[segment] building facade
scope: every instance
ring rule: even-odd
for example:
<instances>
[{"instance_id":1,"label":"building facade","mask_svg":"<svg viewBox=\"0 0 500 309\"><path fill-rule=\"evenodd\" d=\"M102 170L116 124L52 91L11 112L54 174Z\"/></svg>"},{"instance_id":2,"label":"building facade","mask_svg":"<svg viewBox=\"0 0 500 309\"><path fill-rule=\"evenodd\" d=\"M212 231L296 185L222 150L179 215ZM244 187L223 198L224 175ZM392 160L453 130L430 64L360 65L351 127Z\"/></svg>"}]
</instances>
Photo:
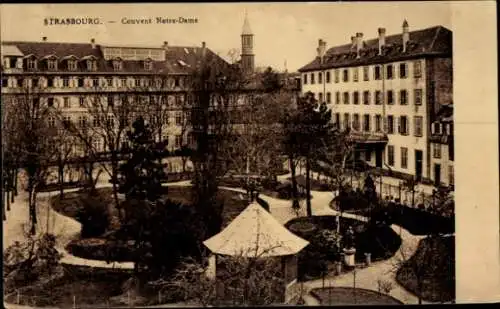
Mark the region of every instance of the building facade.
<instances>
[{"instance_id":1,"label":"building facade","mask_svg":"<svg viewBox=\"0 0 500 309\"><path fill-rule=\"evenodd\" d=\"M438 115L443 107L452 105L452 31L440 26L410 32L408 22L404 21L401 33L387 36L384 28L378 28L378 38L364 40L362 32L351 37L351 43L326 49L326 42L320 39L317 50L317 57L311 62L300 69L302 81L302 92L312 92L319 101L326 102L332 110L333 120L339 128L349 130L357 145L355 156L375 167L403 176L414 176L418 179L436 182L445 185L450 185L450 168L443 166L452 166L452 163L441 163L440 172L436 173L434 158L432 151L432 124L438 120Z\"/></svg>"}]
</instances>

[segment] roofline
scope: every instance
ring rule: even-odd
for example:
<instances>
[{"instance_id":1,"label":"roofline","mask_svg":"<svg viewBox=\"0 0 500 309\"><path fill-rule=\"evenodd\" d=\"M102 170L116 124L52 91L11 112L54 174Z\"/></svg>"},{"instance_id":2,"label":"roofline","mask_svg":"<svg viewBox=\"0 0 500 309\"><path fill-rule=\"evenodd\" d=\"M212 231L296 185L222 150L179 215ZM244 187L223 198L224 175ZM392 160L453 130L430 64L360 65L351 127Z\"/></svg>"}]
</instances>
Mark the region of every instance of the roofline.
<instances>
[{"instance_id":1,"label":"roofline","mask_svg":"<svg viewBox=\"0 0 500 309\"><path fill-rule=\"evenodd\" d=\"M343 68L360 66L367 65L380 64L389 63L397 61L408 60L420 58L445 58L452 57L452 53L434 52L423 52L423 53L391 57L390 59L377 59L371 58L370 60L366 59L357 59L351 63L345 64L338 64L332 63L321 65L316 66L312 68L303 69L308 65L304 66L297 71L301 73L313 71L326 70L334 68Z\"/></svg>"}]
</instances>

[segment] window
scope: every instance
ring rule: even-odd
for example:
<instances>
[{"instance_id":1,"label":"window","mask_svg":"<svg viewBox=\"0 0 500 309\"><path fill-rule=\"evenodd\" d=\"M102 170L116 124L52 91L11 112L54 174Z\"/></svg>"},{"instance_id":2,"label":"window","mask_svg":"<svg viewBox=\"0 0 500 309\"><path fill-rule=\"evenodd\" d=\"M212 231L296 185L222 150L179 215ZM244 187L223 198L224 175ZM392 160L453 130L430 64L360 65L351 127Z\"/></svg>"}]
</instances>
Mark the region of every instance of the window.
<instances>
[{"instance_id":1,"label":"window","mask_svg":"<svg viewBox=\"0 0 500 309\"><path fill-rule=\"evenodd\" d=\"M388 90L387 93L387 104L389 105L393 105L394 103L394 97L393 92L392 90Z\"/></svg>"},{"instance_id":2,"label":"window","mask_svg":"<svg viewBox=\"0 0 500 309\"><path fill-rule=\"evenodd\" d=\"M36 60L32 58L30 59L28 59L27 62L27 68L31 70L36 69Z\"/></svg>"},{"instance_id":3,"label":"window","mask_svg":"<svg viewBox=\"0 0 500 309\"><path fill-rule=\"evenodd\" d=\"M98 78L92 78L92 86L97 88L98 86L99 88L99 82Z\"/></svg>"},{"instance_id":4,"label":"window","mask_svg":"<svg viewBox=\"0 0 500 309\"><path fill-rule=\"evenodd\" d=\"M348 113L344 113L344 129L346 129L350 128L350 117Z\"/></svg>"},{"instance_id":5,"label":"window","mask_svg":"<svg viewBox=\"0 0 500 309\"><path fill-rule=\"evenodd\" d=\"M376 132L380 132L382 131L381 127L382 123L382 119L381 115L375 115L375 130Z\"/></svg>"},{"instance_id":6,"label":"window","mask_svg":"<svg viewBox=\"0 0 500 309\"><path fill-rule=\"evenodd\" d=\"M421 116L414 116L414 135L417 137L422 137L423 135L423 117Z\"/></svg>"},{"instance_id":7,"label":"window","mask_svg":"<svg viewBox=\"0 0 500 309\"><path fill-rule=\"evenodd\" d=\"M47 80L47 87L54 87L54 78L52 77L48 77Z\"/></svg>"},{"instance_id":8,"label":"window","mask_svg":"<svg viewBox=\"0 0 500 309\"><path fill-rule=\"evenodd\" d=\"M78 80L77 84L79 88L80 87L84 87L84 79L83 77L79 77Z\"/></svg>"},{"instance_id":9,"label":"window","mask_svg":"<svg viewBox=\"0 0 500 309\"><path fill-rule=\"evenodd\" d=\"M33 78L32 81L32 87L39 87L40 83L40 79L38 78Z\"/></svg>"},{"instance_id":10,"label":"window","mask_svg":"<svg viewBox=\"0 0 500 309\"><path fill-rule=\"evenodd\" d=\"M79 99L79 103L80 107L84 107L85 105L85 99L84 97L80 97Z\"/></svg>"},{"instance_id":11,"label":"window","mask_svg":"<svg viewBox=\"0 0 500 309\"><path fill-rule=\"evenodd\" d=\"M8 79L6 77L2 77L2 87L5 88L8 86Z\"/></svg>"},{"instance_id":12,"label":"window","mask_svg":"<svg viewBox=\"0 0 500 309\"><path fill-rule=\"evenodd\" d=\"M400 105L407 105L408 103L408 94L406 90L400 90Z\"/></svg>"},{"instance_id":13,"label":"window","mask_svg":"<svg viewBox=\"0 0 500 309\"><path fill-rule=\"evenodd\" d=\"M339 83L339 70L337 69L334 70L335 79L335 83Z\"/></svg>"},{"instance_id":14,"label":"window","mask_svg":"<svg viewBox=\"0 0 500 309\"><path fill-rule=\"evenodd\" d=\"M401 135L408 135L408 120L406 116L400 116L399 121L399 130L398 130Z\"/></svg>"},{"instance_id":15,"label":"window","mask_svg":"<svg viewBox=\"0 0 500 309\"><path fill-rule=\"evenodd\" d=\"M48 117L47 124L48 122L48 127L52 128L55 127L55 118L53 117Z\"/></svg>"},{"instance_id":16,"label":"window","mask_svg":"<svg viewBox=\"0 0 500 309\"><path fill-rule=\"evenodd\" d=\"M147 59L144 63L144 69L148 71L152 70L152 63L153 65L152 61L148 60Z\"/></svg>"},{"instance_id":17,"label":"window","mask_svg":"<svg viewBox=\"0 0 500 309\"><path fill-rule=\"evenodd\" d=\"M370 115L366 114L362 117L364 118L363 121L363 129L365 132L369 132L370 130Z\"/></svg>"},{"instance_id":18,"label":"window","mask_svg":"<svg viewBox=\"0 0 500 309\"><path fill-rule=\"evenodd\" d=\"M449 184L449 185L453 185L454 183L454 172L453 165L449 165L448 168Z\"/></svg>"},{"instance_id":19,"label":"window","mask_svg":"<svg viewBox=\"0 0 500 309\"><path fill-rule=\"evenodd\" d=\"M68 88L69 86L69 78L67 77L63 77L62 82L63 80L63 87Z\"/></svg>"},{"instance_id":20,"label":"window","mask_svg":"<svg viewBox=\"0 0 500 309\"><path fill-rule=\"evenodd\" d=\"M93 120L93 126L95 127L99 127L100 123L99 117L94 117Z\"/></svg>"},{"instance_id":21,"label":"window","mask_svg":"<svg viewBox=\"0 0 500 309\"><path fill-rule=\"evenodd\" d=\"M17 85L16 86L20 88L23 87L24 81L24 79L22 78L15 80L17 81Z\"/></svg>"},{"instance_id":22,"label":"window","mask_svg":"<svg viewBox=\"0 0 500 309\"><path fill-rule=\"evenodd\" d=\"M340 104L340 93L338 90L335 95L336 96L335 101L336 104Z\"/></svg>"},{"instance_id":23,"label":"window","mask_svg":"<svg viewBox=\"0 0 500 309\"><path fill-rule=\"evenodd\" d=\"M322 72L319 72L318 75L318 83L321 84L323 83L323 77Z\"/></svg>"},{"instance_id":24,"label":"window","mask_svg":"<svg viewBox=\"0 0 500 309\"><path fill-rule=\"evenodd\" d=\"M326 97L326 103L329 104L331 103L331 93L329 92L327 92Z\"/></svg>"},{"instance_id":25,"label":"window","mask_svg":"<svg viewBox=\"0 0 500 309\"><path fill-rule=\"evenodd\" d=\"M352 125L354 130L358 131L360 128L360 123L359 114L354 114L353 117L353 123Z\"/></svg>"},{"instance_id":26,"label":"window","mask_svg":"<svg viewBox=\"0 0 500 309\"><path fill-rule=\"evenodd\" d=\"M422 75L422 66L421 61L418 60L413 62L413 69L414 77L417 78L421 77Z\"/></svg>"},{"instance_id":27,"label":"window","mask_svg":"<svg viewBox=\"0 0 500 309\"><path fill-rule=\"evenodd\" d=\"M340 113L336 113L335 116L335 123L337 128L340 128Z\"/></svg>"},{"instance_id":28,"label":"window","mask_svg":"<svg viewBox=\"0 0 500 309\"><path fill-rule=\"evenodd\" d=\"M394 166L394 146L390 145L389 144L387 149L388 151L388 165L390 166Z\"/></svg>"},{"instance_id":29,"label":"window","mask_svg":"<svg viewBox=\"0 0 500 309\"><path fill-rule=\"evenodd\" d=\"M304 74L303 77L303 84L307 84L307 74Z\"/></svg>"},{"instance_id":30,"label":"window","mask_svg":"<svg viewBox=\"0 0 500 309\"><path fill-rule=\"evenodd\" d=\"M343 103L345 104L349 104L349 94L348 92L344 92L343 95Z\"/></svg>"},{"instance_id":31,"label":"window","mask_svg":"<svg viewBox=\"0 0 500 309\"><path fill-rule=\"evenodd\" d=\"M47 103L48 107L53 107L54 105L54 98L50 97L47 99Z\"/></svg>"},{"instance_id":32,"label":"window","mask_svg":"<svg viewBox=\"0 0 500 309\"><path fill-rule=\"evenodd\" d=\"M402 80L403 79L407 78L407 67L406 63L400 63L399 68L399 76Z\"/></svg>"},{"instance_id":33,"label":"window","mask_svg":"<svg viewBox=\"0 0 500 309\"><path fill-rule=\"evenodd\" d=\"M77 61L75 60L68 60L68 70L73 71L77 70Z\"/></svg>"},{"instance_id":34,"label":"window","mask_svg":"<svg viewBox=\"0 0 500 309\"><path fill-rule=\"evenodd\" d=\"M353 68L353 80L354 82L358 82L359 78L359 71L357 67Z\"/></svg>"},{"instance_id":35,"label":"window","mask_svg":"<svg viewBox=\"0 0 500 309\"><path fill-rule=\"evenodd\" d=\"M437 159L440 159L441 157L441 144L433 144L433 157Z\"/></svg>"},{"instance_id":36,"label":"window","mask_svg":"<svg viewBox=\"0 0 500 309\"><path fill-rule=\"evenodd\" d=\"M359 93L360 92L356 91L354 92L353 93L353 104L358 105L359 103Z\"/></svg>"},{"instance_id":37,"label":"window","mask_svg":"<svg viewBox=\"0 0 500 309\"><path fill-rule=\"evenodd\" d=\"M311 84L315 84L315 74L313 73L310 74L311 80Z\"/></svg>"},{"instance_id":38,"label":"window","mask_svg":"<svg viewBox=\"0 0 500 309\"><path fill-rule=\"evenodd\" d=\"M422 89L415 89L414 92L414 104L417 105L422 105Z\"/></svg>"},{"instance_id":39,"label":"window","mask_svg":"<svg viewBox=\"0 0 500 309\"><path fill-rule=\"evenodd\" d=\"M70 105L70 98L68 97L64 97L63 100L64 108L68 108L72 107Z\"/></svg>"},{"instance_id":40,"label":"window","mask_svg":"<svg viewBox=\"0 0 500 309\"><path fill-rule=\"evenodd\" d=\"M394 134L394 117L392 115L388 115L387 118L387 128L388 134Z\"/></svg>"},{"instance_id":41,"label":"window","mask_svg":"<svg viewBox=\"0 0 500 309\"><path fill-rule=\"evenodd\" d=\"M374 79L376 80L380 80L381 78L381 67L377 65L377 66L374 67Z\"/></svg>"},{"instance_id":42,"label":"window","mask_svg":"<svg viewBox=\"0 0 500 309\"><path fill-rule=\"evenodd\" d=\"M368 81L369 79L369 68L370 67L367 66L363 67L363 79L364 81Z\"/></svg>"},{"instance_id":43,"label":"window","mask_svg":"<svg viewBox=\"0 0 500 309\"><path fill-rule=\"evenodd\" d=\"M393 72L394 68L393 65L390 64L386 66L386 75L388 80L394 79L393 78Z\"/></svg>"},{"instance_id":44,"label":"window","mask_svg":"<svg viewBox=\"0 0 500 309\"><path fill-rule=\"evenodd\" d=\"M122 64L121 60L114 60L113 63L113 68L115 71L119 71L122 70Z\"/></svg>"},{"instance_id":45,"label":"window","mask_svg":"<svg viewBox=\"0 0 500 309\"><path fill-rule=\"evenodd\" d=\"M114 126L114 120L112 115L108 115L107 118L106 122L107 126L112 126L110 127Z\"/></svg>"},{"instance_id":46,"label":"window","mask_svg":"<svg viewBox=\"0 0 500 309\"><path fill-rule=\"evenodd\" d=\"M175 147L177 148L181 147L182 137L181 135L176 135L175 138Z\"/></svg>"},{"instance_id":47,"label":"window","mask_svg":"<svg viewBox=\"0 0 500 309\"><path fill-rule=\"evenodd\" d=\"M107 85L108 87L112 87L113 85L113 78L111 77L107 77L109 78L106 78Z\"/></svg>"},{"instance_id":48,"label":"window","mask_svg":"<svg viewBox=\"0 0 500 309\"><path fill-rule=\"evenodd\" d=\"M80 127L86 127L87 125L87 117L83 116L79 116L78 121Z\"/></svg>"},{"instance_id":49,"label":"window","mask_svg":"<svg viewBox=\"0 0 500 309\"><path fill-rule=\"evenodd\" d=\"M377 105L381 105L382 103L382 92L380 91L376 91L375 94L375 104Z\"/></svg>"},{"instance_id":50,"label":"window","mask_svg":"<svg viewBox=\"0 0 500 309\"><path fill-rule=\"evenodd\" d=\"M57 61L54 59L50 59L47 61L48 67L48 69L51 70L56 70L57 68Z\"/></svg>"},{"instance_id":51,"label":"window","mask_svg":"<svg viewBox=\"0 0 500 309\"><path fill-rule=\"evenodd\" d=\"M349 80L349 71L346 69L344 69L343 72L343 82L348 82Z\"/></svg>"},{"instance_id":52,"label":"window","mask_svg":"<svg viewBox=\"0 0 500 309\"><path fill-rule=\"evenodd\" d=\"M108 95L107 98L107 103L108 107L113 107L114 105L114 97L112 95Z\"/></svg>"},{"instance_id":53,"label":"window","mask_svg":"<svg viewBox=\"0 0 500 309\"><path fill-rule=\"evenodd\" d=\"M408 148L404 147L401 147L401 168L402 168L406 169L408 165Z\"/></svg>"},{"instance_id":54,"label":"window","mask_svg":"<svg viewBox=\"0 0 500 309\"><path fill-rule=\"evenodd\" d=\"M180 85L180 79L181 78L177 77L175 78L174 79L174 87L179 87Z\"/></svg>"},{"instance_id":55,"label":"window","mask_svg":"<svg viewBox=\"0 0 500 309\"><path fill-rule=\"evenodd\" d=\"M330 71L327 71L326 74L326 83L330 83L331 81L331 76Z\"/></svg>"},{"instance_id":56,"label":"window","mask_svg":"<svg viewBox=\"0 0 500 309\"><path fill-rule=\"evenodd\" d=\"M178 126L182 125L182 116L181 112L177 112L175 116L175 124Z\"/></svg>"},{"instance_id":57,"label":"window","mask_svg":"<svg viewBox=\"0 0 500 309\"><path fill-rule=\"evenodd\" d=\"M87 70L90 71L96 71L97 69L97 61L95 60L87 60ZM113 63L113 64L115 68L115 70L119 69L115 67L115 63ZM117 65L120 66L119 62Z\"/></svg>"},{"instance_id":58,"label":"window","mask_svg":"<svg viewBox=\"0 0 500 309\"><path fill-rule=\"evenodd\" d=\"M121 78L120 86L123 87L127 87L127 78Z\"/></svg>"},{"instance_id":59,"label":"window","mask_svg":"<svg viewBox=\"0 0 500 309\"><path fill-rule=\"evenodd\" d=\"M323 93L319 92L321 93L318 93L318 101L320 104L323 103Z\"/></svg>"},{"instance_id":60,"label":"window","mask_svg":"<svg viewBox=\"0 0 500 309\"><path fill-rule=\"evenodd\" d=\"M369 105L370 103L370 92L368 91L364 91L363 94L363 104L365 105Z\"/></svg>"}]
</instances>

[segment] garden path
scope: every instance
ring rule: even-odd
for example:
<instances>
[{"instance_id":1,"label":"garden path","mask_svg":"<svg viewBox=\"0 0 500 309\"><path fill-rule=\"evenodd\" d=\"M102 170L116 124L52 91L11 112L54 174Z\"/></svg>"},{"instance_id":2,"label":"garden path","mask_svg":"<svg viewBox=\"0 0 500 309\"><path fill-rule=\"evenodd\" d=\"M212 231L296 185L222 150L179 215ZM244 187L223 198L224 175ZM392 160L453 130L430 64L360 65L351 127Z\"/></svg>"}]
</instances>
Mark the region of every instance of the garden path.
<instances>
[{"instance_id":1,"label":"garden path","mask_svg":"<svg viewBox=\"0 0 500 309\"><path fill-rule=\"evenodd\" d=\"M47 221L49 230L59 236L58 249L63 254L62 263L74 265L87 266L98 268L116 268L133 269L133 263L108 263L101 261L84 259L73 256L64 250L65 244L80 232L80 223L53 210L48 204L48 199L57 192L48 192L39 194L39 202L37 212L39 216L38 232L43 232L47 230ZM393 283L392 296L406 303L413 304L418 302L417 297L406 290L396 282L394 269L396 264L402 259L399 251L394 257L388 260L373 263L371 267L358 269L356 273L356 287L377 290L377 280L382 279ZM28 217L27 196L26 192L20 192L7 215L7 221L4 221L3 233L4 249L15 241L22 239L22 229ZM291 209L291 201L279 199L260 194L260 197L270 204L270 212L283 224L297 216ZM336 211L330 208L329 204L333 196L331 192L324 192L312 191L313 198L311 202L313 215L337 215ZM402 237L402 248L405 248L405 256L411 256L415 251L422 236L415 236L398 226L392 224L392 228ZM351 287L353 283L353 273L349 273L335 277L330 277L325 280L325 286L342 286ZM304 282L304 287L307 292L314 288L322 287L322 279ZM305 298L308 305L317 305L318 301L308 294ZM343 217L351 218L366 221L366 218L352 214L342 213ZM188 180L175 183L169 183L169 185L191 186ZM244 193L245 189L222 187L221 188ZM102 182L96 187L110 187L109 183ZM283 175L278 178L285 179L290 175ZM300 215L304 215L304 207L302 207ZM65 192L75 191L79 189L72 189Z\"/></svg>"}]
</instances>

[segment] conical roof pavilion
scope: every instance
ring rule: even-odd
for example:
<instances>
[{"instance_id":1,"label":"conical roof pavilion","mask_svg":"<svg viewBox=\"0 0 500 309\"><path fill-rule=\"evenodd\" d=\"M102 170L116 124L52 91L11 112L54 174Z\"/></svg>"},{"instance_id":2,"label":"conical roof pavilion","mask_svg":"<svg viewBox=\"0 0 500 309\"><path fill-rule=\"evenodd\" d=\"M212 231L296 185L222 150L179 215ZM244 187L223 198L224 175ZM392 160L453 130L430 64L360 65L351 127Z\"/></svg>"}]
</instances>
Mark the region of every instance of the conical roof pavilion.
<instances>
[{"instance_id":1,"label":"conical roof pavilion","mask_svg":"<svg viewBox=\"0 0 500 309\"><path fill-rule=\"evenodd\" d=\"M232 256L241 255L247 257L266 257L292 255L297 253L309 244L309 242L297 236L289 231L282 225L268 212L258 204L253 202L231 222L224 230L205 241L204 245L210 249L213 253Z\"/></svg>"}]
</instances>

